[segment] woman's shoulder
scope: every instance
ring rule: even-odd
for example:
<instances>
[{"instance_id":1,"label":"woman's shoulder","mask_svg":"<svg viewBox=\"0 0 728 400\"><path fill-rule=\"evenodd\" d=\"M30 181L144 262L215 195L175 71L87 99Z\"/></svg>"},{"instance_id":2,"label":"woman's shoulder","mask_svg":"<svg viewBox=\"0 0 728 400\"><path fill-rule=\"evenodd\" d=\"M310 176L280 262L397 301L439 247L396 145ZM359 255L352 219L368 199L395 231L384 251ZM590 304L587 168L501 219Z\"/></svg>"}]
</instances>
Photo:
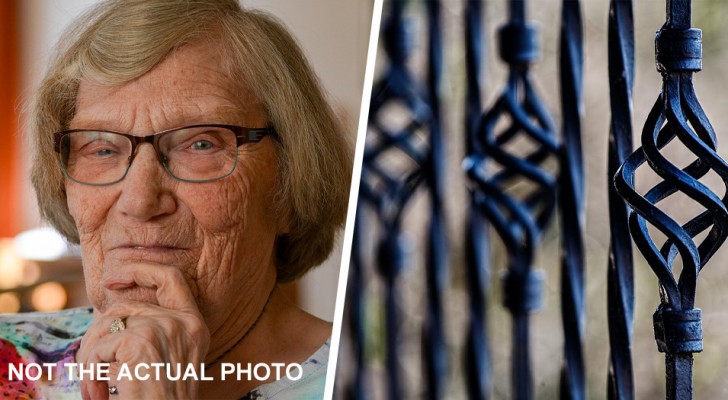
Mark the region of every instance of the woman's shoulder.
<instances>
[{"instance_id":1,"label":"woman's shoulder","mask_svg":"<svg viewBox=\"0 0 728 400\"><path fill-rule=\"evenodd\" d=\"M0 385L4 391L30 396L34 394L33 398L40 396L46 398L63 398L69 395L73 396L78 394L78 382L70 380L66 375L65 364L74 362L76 352L80 345L80 340L92 322L93 313L91 308L77 308L53 312L40 312L0 315L0 357L4 362L0 366ZM23 379L10 375L11 363L15 372L23 368ZM42 379L33 379L36 367L40 367L44 374ZM52 379L45 379L49 370Z\"/></svg>"},{"instance_id":2,"label":"woman's shoulder","mask_svg":"<svg viewBox=\"0 0 728 400\"><path fill-rule=\"evenodd\" d=\"M251 392L245 399L266 399L287 400L291 399L314 400L322 399L324 394L330 347L330 337L322 346L305 361L300 364L300 375L296 369L291 369L290 378L286 376L275 382L263 385Z\"/></svg>"}]
</instances>

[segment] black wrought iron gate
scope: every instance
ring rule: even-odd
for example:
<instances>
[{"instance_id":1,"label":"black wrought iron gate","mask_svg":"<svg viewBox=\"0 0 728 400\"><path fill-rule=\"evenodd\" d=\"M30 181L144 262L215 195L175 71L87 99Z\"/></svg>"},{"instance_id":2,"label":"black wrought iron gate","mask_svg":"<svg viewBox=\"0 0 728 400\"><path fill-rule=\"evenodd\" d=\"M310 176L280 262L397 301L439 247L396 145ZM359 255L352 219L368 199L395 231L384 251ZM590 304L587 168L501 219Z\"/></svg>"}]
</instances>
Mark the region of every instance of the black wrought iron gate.
<instances>
[{"instance_id":1,"label":"black wrought iron gate","mask_svg":"<svg viewBox=\"0 0 728 400\"><path fill-rule=\"evenodd\" d=\"M499 286L502 304L510 316L510 385L505 397L516 399L545 398L534 383L532 338L536 329L531 315L543 307L545 271L536 264L544 238L555 236L550 226L557 219L560 265L558 286L563 344L561 360L551 360L552 368L560 368L558 396L567 400L588 398L585 339L586 316L585 184L582 142L584 71L584 36L580 1L562 0L558 37L558 124L535 88L532 67L539 58L540 31L530 21L525 0L506 0L507 17L499 26L493 51L487 45L483 7L497 2L463 1L462 40L446 40L441 12L452 2L387 0L380 38L380 73L373 88L349 278L342 355L336 381L338 396L352 399L425 397L434 399L458 397L484 399L493 397L493 347L506 345L492 340L491 292ZM605 390L609 399L633 399L636 395L633 337L635 290L650 291L649 287L635 288L633 265L644 258L658 279L660 301L652 319L657 349L665 354L665 398L690 400L693 396L693 353L703 351L701 312L696 306L697 275L728 237L728 165L717 153L716 135L694 92L692 76L702 68L701 31L691 27L691 0L666 0L665 23L655 36L656 64L663 83L650 114L634 116L644 123L639 148L633 149L632 105L635 59L633 5L630 0L612 0L603 7L608 23L608 95L612 118L599 139L607 144L609 226L608 266L589 266L589 274L606 274L606 297L609 354ZM449 131L443 122L453 99L442 94L443 85L456 76L446 72L445 43L463 46L464 81L462 129ZM452 319L444 307L452 293L452 273L460 276L466 294L461 346L455 348L447 339ZM495 99L484 103L484 62L495 52L507 68ZM461 244L453 243L447 232L447 203L467 210ZM690 217L673 215L665 201L679 194L700 206ZM417 312L405 305L406 279L419 279L422 283ZM462 159L461 182L446 174L446 153ZM417 215L416 225L425 231L422 245L414 246L415 235L407 234L408 213ZM447 151L455 135L464 136L462 152ZM453 197L453 185L468 185L467 199ZM638 186L635 176L649 169L655 178ZM453 389L452 371L458 371L462 388ZM419 345L408 343L413 323ZM418 191L425 193L426 201L415 205ZM633 259L632 240L642 254ZM456 263L453 248L464 250ZM500 282L490 279L499 270ZM408 371L415 364L422 372Z\"/></svg>"}]
</instances>

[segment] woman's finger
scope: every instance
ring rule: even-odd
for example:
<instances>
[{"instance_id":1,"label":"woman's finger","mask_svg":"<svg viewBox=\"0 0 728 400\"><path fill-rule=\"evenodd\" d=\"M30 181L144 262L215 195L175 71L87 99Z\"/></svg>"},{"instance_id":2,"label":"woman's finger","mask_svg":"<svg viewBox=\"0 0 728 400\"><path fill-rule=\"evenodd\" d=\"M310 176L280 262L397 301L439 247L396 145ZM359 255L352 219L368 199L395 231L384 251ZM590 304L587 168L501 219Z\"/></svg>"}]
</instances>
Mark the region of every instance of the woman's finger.
<instances>
[{"instance_id":1,"label":"woman's finger","mask_svg":"<svg viewBox=\"0 0 728 400\"><path fill-rule=\"evenodd\" d=\"M125 318L137 316L165 316L170 315L170 311L174 311L155 304L137 301L126 301L124 302L116 303L106 308L103 314L100 315L99 320L104 322L109 328L112 321L117 318Z\"/></svg>"},{"instance_id":2,"label":"woman's finger","mask_svg":"<svg viewBox=\"0 0 728 400\"><path fill-rule=\"evenodd\" d=\"M132 264L125 266L124 270L112 273L104 279L103 285L108 289L113 290L121 288L127 288L135 285L143 287L156 289L156 294L159 305L165 308L199 314L198 306L183 275L179 269L167 266L142 264Z\"/></svg>"},{"instance_id":3,"label":"woman's finger","mask_svg":"<svg viewBox=\"0 0 728 400\"><path fill-rule=\"evenodd\" d=\"M101 362L113 362L118 361L132 364L143 361L150 362L170 362L195 361L202 358L206 352L206 332L193 327L205 325L193 316L170 314L168 310L166 314L139 315L128 317L126 321L127 325L125 330L114 333L103 333L88 344L89 348L87 358L92 363L94 358L98 358ZM191 343L204 347L205 351L192 351L186 347ZM109 317L105 318L104 322L110 321Z\"/></svg>"},{"instance_id":4,"label":"woman's finger","mask_svg":"<svg viewBox=\"0 0 728 400\"><path fill-rule=\"evenodd\" d=\"M109 365L109 375L107 380L89 385L87 391L93 399L97 395L108 394L109 385L117 386L121 400L127 396L135 397L139 393L150 393L151 389L171 394L173 390L180 390L179 393L196 392L196 382L174 381L166 381L166 369L159 370L149 366L161 361L174 370L173 374L178 374L186 368L188 363L198 366L204 355L200 352L180 347L180 340L169 342L169 338L178 338L185 332L182 321L161 321L144 317L136 317L137 323L133 328L105 336L95 341L86 362L96 364L103 363ZM188 343L200 343L202 338L190 336L181 342ZM177 333L165 329L175 324L179 328ZM147 365L139 370L135 368L142 363ZM119 374L125 364L126 368L123 376ZM140 378L137 373L147 378Z\"/></svg>"},{"instance_id":5,"label":"woman's finger","mask_svg":"<svg viewBox=\"0 0 728 400\"><path fill-rule=\"evenodd\" d=\"M145 359L154 359L160 361L165 360L161 354L149 358L142 355L142 351L148 351L150 347L149 342L153 339L137 333L130 331L108 335L98 340L92 350L94 354L91 358L103 363L122 362L127 363Z\"/></svg>"},{"instance_id":6,"label":"woman's finger","mask_svg":"<svg viewBox=\"0 0 728 400\"><path fill-rule=\"evenodd\" d=\"M108 341L107 337L114 336L118 338L120 334L132 332L131 333L140 344L163 345L165 338L177 337L181 335L194 340L197 344L202 345L206 342L205 338L209 336L204 322L199 315L166 309L156 305L142 302L127 302L116 304L108 308L104 314L98 314L82 339L82 344L77 355L78 362L87 362L89 352ZM117 319L121 319L124 330L112 333L111 329L112 324L118 326ZM102 356L103 360L116 360L115 356Z\"/></svg>"},{"instance_id":7,"label":"woman's finger","mask_svg":"<svg viewBox=\"0 0 728 400\"><path fill-rule=\"evenodd\" d=\"M102 314L98 313L94 316L94 320L87 330L83 338L82 344L82 348L94 341L111 333L112 322L117 319L121 319L125 328L129 326L129 317L140 316L149 316L164 315L164 309L152 304L140 302L125 302L112 305Z\"/></svg>"},{"instance_id":8,"label":"woman's finger","mask_svg":"<svg viewBox=\"0 0 728 400\"><path fill-rule=\"evenodd\" d=\"M104 400L108 400L109 396L108 387L108 382L100 380L92 380L88 378L85 378L80 380L82 398L85 400L95 400L99 399Z\"/></svg>"}]
</instances>

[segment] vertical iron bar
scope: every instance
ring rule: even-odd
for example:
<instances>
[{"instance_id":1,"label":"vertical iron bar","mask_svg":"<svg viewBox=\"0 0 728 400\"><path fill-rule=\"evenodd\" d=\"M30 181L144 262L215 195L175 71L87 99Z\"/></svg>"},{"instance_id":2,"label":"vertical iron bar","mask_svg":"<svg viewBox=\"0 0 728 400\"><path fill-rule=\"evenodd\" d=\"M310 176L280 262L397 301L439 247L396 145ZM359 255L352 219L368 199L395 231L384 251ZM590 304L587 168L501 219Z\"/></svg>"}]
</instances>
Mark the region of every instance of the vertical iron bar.
<instances>
[{"instance_id":1,"label":"vertical iron bar","mask_svg":"<svg viewBox=\"0 0 728 400\"><path fill-rule=\"evenodd\" d=\"M634 298L633 263L631 237L628 227L628 208L611 183L611 179L619 167L633 151L632 114L632 95L634 76L634 26L631 0L610 0L608 36L608 45L611 121L609 137L608 158L608 174L610 181L607 186L609 200L610 238L607 284L608 298L608 318L610 345L610 353L607 386L608 400L633 400L635 395L631 349L632 343Z\"/></svg>"},{"instance_id":2,"label":"vertical iron bar","mask_svg":"<svg viewBox=\"0 0 728 400\"><path fill-rule=\"evenodd\" d=\"M691 26L691 0L666 0L666 23L664 28L669 29L689 29Z\"/></svg>"},{"instance_id":3,"label":"vertical iron bar","mask_svg":"<svg viewBox=\"0 0 728 400\"><path fill-rule=\"evenodd\" d=\"M359 208L355 220L349 274L348 280L349 286L347 292L348 319L354 356L354 378L347 388L345 396L350 400L364 400L366 384L365 379L365 346L366 340L365 295L366 291L363 276L363 259L361 237L361 232L365 230L362 214L363 210Z\"/></svg>"},{"instance_id":4,"label":"vertical iron bar","mask_svg":"<svg viewBox=\"0 0 728 400\"><path fill-rule=\"evenodd\" d=\"M465 350L466 381L468 397L474 400L489 399L492 388L492 370L487 325L487 305L490 282L490 267L489 263L490 247L487 222L478 207L478 198L483 196L482 192L474 190L470 192L470 203L466 226L466 267L470 317ZM475 140L482 107L481 97L482 85L482 64L484 48L483 31L483 13L482 0L467 0L465 14L466 76L467 81L466 90L465 118L466 154L472 154L475 150Z\"/></svg>"},{"instance_id":5,"label":"vertical iron bar","mask_svg":"<svg viewBox=\"0 0 728 400\"><path fill-rule=\"evenodd\" d=\"M481 99L483 86L482 79L482 64L485 48L485 43L483 39L483 8L482 4L483 0L467 0L464 17L465 21L466 71L466 77L467 81L466 90L465 118L466 150L467 154L471 154L474 150L478 124L482 110L482 103Z\"/></svg>"},{"instance_id":6,"label":"vertical iron bar","mask_svg":"<svg viewBox=\"0 0 728 400\"><path fill-rule=\"evenodd\" d=\"M509 0L509 18L511 23L525 23L526 19L526 5L525 0Z\"/></svg>"},{"instance_id":7,"label":"vertical iron bar","mask_svg":"<svg viewBox=\"0 0 728 400\"><path fill-rule=\"evenodd\" d=\"M423 169L430 196L430 223L428 231L427 264L427 293L428 307L423 336L423 351L428 389L427 396L431 399L439 399L444 396L447 378L447 352L442 304L448 282L447 247L445 228L444 206L442 200L445 166L445 145L442 136L442 125L440 109L442 70L442 45L441 6L439 0L432 0L427 3L429 45L427 86L431 116L429 127L429 158Z\"/></svg>"},{"instance_id":8,"label":"vertical iron bar","mask_svg":"<svg viewBox=\"0 0 728 400\"><path fill-rule=\"evenodd\" d=\"M666 399L670 400L685 399L693 399L693 383L692 379L693 373L693 357L692 353L665 353L665 363L667 379L666 394Z\"/></svg>"},{"instance_id":9,"label":"vertical iron bar","mask_svg":"<svg viewBox=\"0 0 728 400\"><path fill-rule=\"evenodd\" d=\"M401 398L402 394L400 365L398 353L399 327L401 322L398 304L398 295L395 287L397 280L395 276L391 276L385 279L385 292L386 350L386 362L388 381L388 399L395 399Z\"/></svg>"},{"instance_id":10,"label":"vertical iron bar","mask_svg":"<svg viewBox=\"0 0 728 400\"><path fill-rule=\"evenodd\" d=\"M583 241L584 215L584 185L581 132L583 69L583 37L580 4L578 0L563 0L562 7L560 50L560 72L562 119L562 143L560 157L559 194L559 209L561 217L561 253L561 299L562 321L564 332L564 363L561 373L560 391L562 399L584 399L586 395L583 346L585 325L584 264L584 245Z\"/></svg>"},{"instance_id":11,"label":"vertical iron bar","mask_svg":"<svg viewBox=\"0 0 728 400\"><path fill-rule=\"evenodd\" d=\"M524 313L514 315L512 324L514 345L512 349L512 390L514 399L525 400L533 398L533 387L529 340L529 314Z\"/></svg>"}]
</instances>

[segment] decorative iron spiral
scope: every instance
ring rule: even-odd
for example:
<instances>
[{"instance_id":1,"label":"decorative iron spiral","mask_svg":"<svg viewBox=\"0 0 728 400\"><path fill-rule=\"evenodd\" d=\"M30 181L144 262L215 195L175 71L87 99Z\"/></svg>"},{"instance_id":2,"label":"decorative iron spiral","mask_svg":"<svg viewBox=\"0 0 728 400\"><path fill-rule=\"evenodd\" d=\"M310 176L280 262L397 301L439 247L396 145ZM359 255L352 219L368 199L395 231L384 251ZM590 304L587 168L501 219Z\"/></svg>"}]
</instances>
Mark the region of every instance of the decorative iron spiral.
<instances>
[{"instance_id":1,"label":"decorative iron spiral","mask_svg":"<svg viewBox=\"0 0 728 400\"><path fill-rule=\"evenodd\" d=\"M629 156L615 176L615 188L633 210L629 218L629 226L635 242L660 282L661 303L653 317L655 335L659 351L666 353L666 382L668 399L692 399L692 353L702 351L701 310L694 308L697 278L700 271L728 237L728 222L727 197L720 198L699 180L712 170L721 178L728 193L728 164L716 154L716 136L710 123L698 101L693 88L692 74L701 69L701 30L690 28L691 5L689 0L667 0L667 21L656 36L656 56L657 66L663 77L663 88L645 123L641 140L641 147ZM678 192L683 193L706 209L682 225L658 207L658 203ZM681 170L659 151L676 138L697 158ZM636 170L645 163L664 180L642 195L636 191L634 182ZM648 222L668 237L660 248L648 233ZM682 262L682 271L677 281L671 271L678 255ZM706 231L707 235L697 243L695 237Z\"/></svg>"},{"instance_id":2,"label":"decorative iron spiral","mask_svg":"<svg viewBox=\"0 0 728 400\"><path fill-rule=\"evenodd\" d=\"M543 273L532 268L533 257L543 231L553 215L556 199L556 178L543 168L548 161L555 159L558 149L554 126L548 113L536 95L530 79L529 64L534 61L538 53L537 33L534 27L525 23L525 4L523 0L509 1L510 21L499 30L500 56L509 66L509 74L505 89L490 110L483 115L478 129L472 138L473 152L466 157L463 165L471 184L477 206L495 229L508 251L509 267L503 278L504 305L512 315L514 332L512 386L514 399L532 399L532 384L528 332L528 314L540 307ZM524 156L510 153L507 146L517 139L529 142L537 148ZM489 171L487 163L492 162L502 167L498 172ZM505 129L497 130L499 121L511 122ZM516 182L529 182L526 188L514 186Z\"/></svg>"},{"instance_id":3,"label":"decorative iron spiral","mask_svg":"<svg viewBox=\"0 0 728 400\"><path fill-rule=\"evenodd\" d=\"M423 342L424 370L428 385L427 395L431 398L440 398L443 393L447 376L447 349L445 344L444 321L442 301L447 284L447 250L441 190L444 170L444 150L438 104L441 75L441 31L439 23L439 2L428 2L429 32L428 78L426 85L421 84L409 68L407 62L413 50L412 24L404 16L406 0L391 0L389 4L389 16L384 24L381 35L388 64L383 74L374 85L370 107L368 136L363 161L360 189L360 205L374 209L381 229L381 236L378 240L376 254L377 271L385 283L386 359L389 398L398 399L404 396L398 351L401 316L396 285L406 266L405 241L402 233L403 213L419 186L425 186L430 196L430 222L428 233L426 274L428 306L422 337ZM402 126L392 126L390 119L395 112L397 119L407 118L407 122ZM363 243L358 240L353 244L360 247ZM391 162L394 157L404 163ZM350 392L362 393L361 389ZM357 215L358 223L363 219Z\"/></svg>"},{"instance_id":4,"label":"decorative iron spiral","mask_svg":"<svg viewBox=\"0 0 728 400\"><path fill-rule=\"evenodd\" d=\"M608 312L610 347L609 367L607 384L608 398L614 400L630 400L635 398L631 350L632 342L634 297L633 264L631 237L628 227L628 208L611 183L608 186L610 227L610 240L607 285L608 297ZM611 117L608 154L608 175L612 176L633 151L632 118L631 104L634 73L634 27L631 0L611 0L610 5L608 36L609 73Z\"/></svg>"}]
</instances>

